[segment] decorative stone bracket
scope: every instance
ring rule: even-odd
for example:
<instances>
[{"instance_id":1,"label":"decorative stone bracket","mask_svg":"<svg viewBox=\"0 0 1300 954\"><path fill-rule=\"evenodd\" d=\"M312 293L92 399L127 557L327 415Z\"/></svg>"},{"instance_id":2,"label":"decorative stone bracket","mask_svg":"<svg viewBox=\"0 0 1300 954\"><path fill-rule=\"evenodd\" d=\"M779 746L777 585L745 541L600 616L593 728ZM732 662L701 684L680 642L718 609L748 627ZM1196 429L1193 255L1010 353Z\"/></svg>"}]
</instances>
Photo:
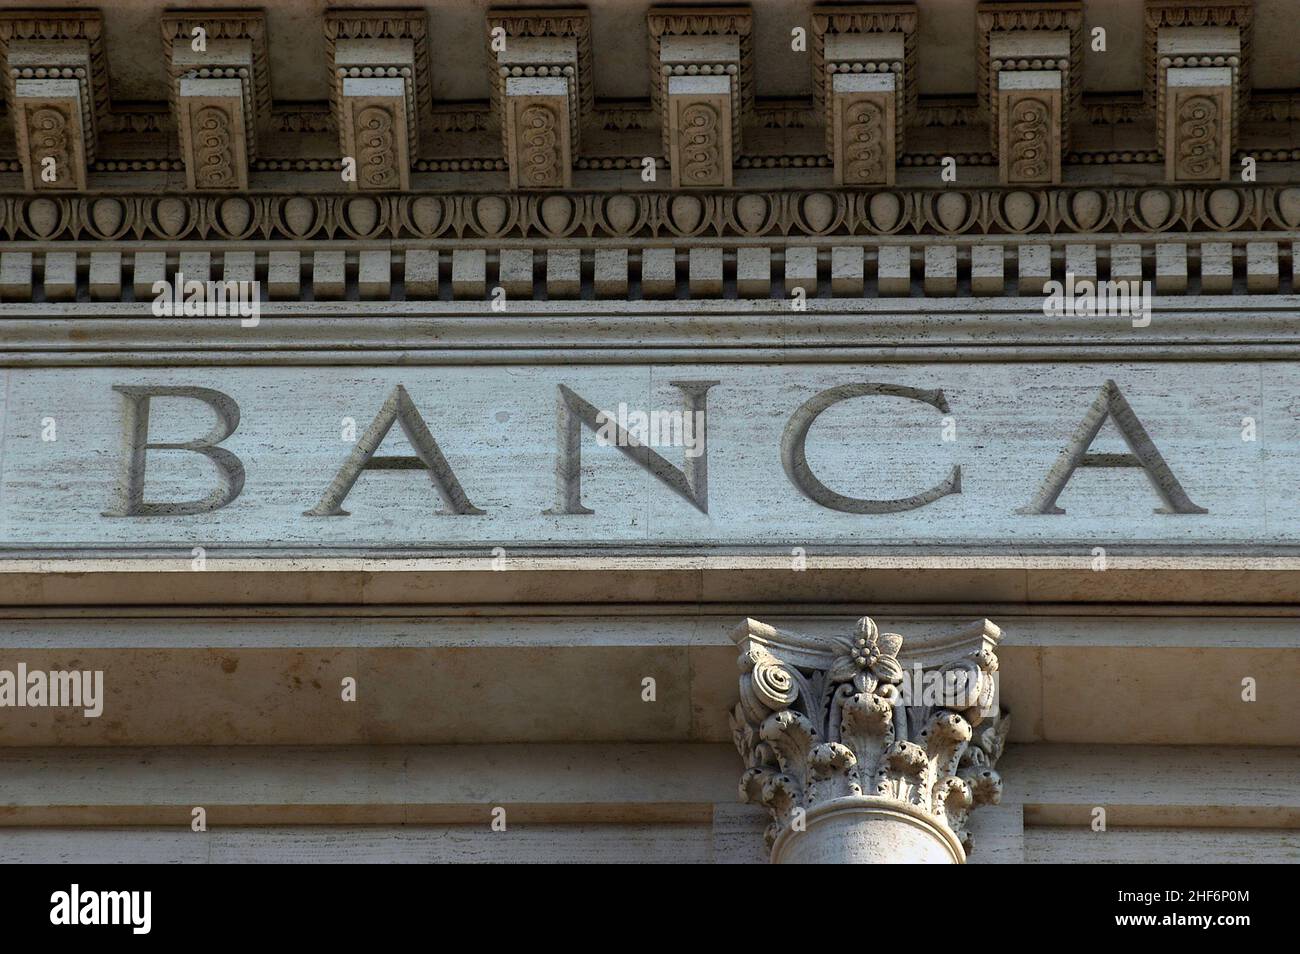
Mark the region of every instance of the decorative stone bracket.
<instances>
[{"instance_id":1,"label":"decorative stone bracket","mask_svg":"<svg viewBox=\"0 0 1300 954\"><path fill-rule=\"evenodd\" d=\"M232 11L163 16L162 27L170 81L170 94L186 170L187 187L191 190L247 190L249 169L257 153L258 129L269 119L271 104L265 21L261 11Z\"/></svg>"},{"instance_id":2,"label":"decorative stone bracket","mask_svg":"<svg viewBox=\"0 0 1300 954\"><path fill-rule=\"evenodd\" d=\"M832 159L836 185L892 185L903 146L904 129L916 106L914 36L917 19L915 4L898 4L813 7L813 58L815 101L826 117L826 148Z\"/></svg>"},{"instance_id":3,"label":"decorative stone bracket","mask_svg":"<svg viewBox=\"0 0 1300 954\"><path fill-rule=\"evenodd\" d=\"M989 112L992 147L998 157L1001 182L1009 184L1053 184L1061 182L1061 161L1069 145L1071 111L1081 103L1083 5L1077 2L1017 3L982 3L976 8L979 37L977 70L979 99Z\"/></svg>"},{"instance_id":4,"label":"decorative stone bracket","mask_svg":"<svg viewBox=\"0 0 1300 954\"><path fill-rule=\"evenodd\" d=\"M863 617L853 636L825 639L796 635L748 618L732 636L739 650L740 699L730 718L735 744L747 766L740 783L741 801L765 805L774 819L766 834L774 863L964 863L970 847L965 823L972 808L1000 800L1001 779L993 768L1003 749L1010 720L998 709L995 648L1002 633L986 619L948 636L920 641L900 660L904 637L880 633L871 618Z\"/></svg>"},{"instance_id":5,"label":"decorative stone bracket","mask_svg":"<svg viewBox=\"0 0 1300 954\"><path fill-rule=\"evenodd\" d=\"M410 188L410 169L419 152L421 129L432 129L430 68L427 47L427 20L422 10L330 10L325 16L324 29L331 74L330 104L336 120L342 155L356 161L356 176L348 181L351 190L372 192L406 190Z\"/></svg>"},{"instance_id":6,"label":"decorative stone bracket","mask_svg":"<svg viewBox=\"0 0 1300 954\"><path fill-rule=\"evenodd\" d=\"M1160 28L1157 43L1158 56L1157 115L1158 139L1165 158L1166 178L1170 181L1216 181L1229 179L1239 117L1239 77L1241 46L1239 32L1232 28L1194 27Z\"/></svg>"},{"instance_id":7,"label":"decorative stone bracket","mask_svg":"<svg viewBox=\"0 0 1300 954\"><path fill-rule=\"evenodd\" d=\"M551 189L571 187L574 158L577 153L582 120L593 108L590 71L590 26L587 12L579 8L558 8L554 10L493 10L488 13L489 47L495 69L492 90L492 104L499 117L511 188ZM501 47L493 47L492 32L500 32Z\"/></svg>"},{"instance_id":8,"label":"decorative stone bracket","mask_svg":"<svg viewBox=\"0 0 1300 954\"><path fill-rule=\"evenodd\" d=\"M108 77L102 38L102 23L98 11L65 11L39 12L18 10L0 14L0 81L11 110L19 163L22 168L25 188L30 192L64 192L85 190L88 169L96 158L97 128L109 112Z\"/></svg>"},{"instance_id":9,"label":"decorative stone bracket","mask_svg":"<svg viewBox=\"0 0 1300 954\"><path fill-rule=\"evenodd\" d=\"M1144 35L1147 103L1155 108L1158 146L1165 160L1166 179L1173 182L1228 180L1232 175L1231 162L1236 146L1238 128L1250 81L1250 58L1253 30L1254 0L1146 0Z\"/></svg>"},{"instance_id":10,"label":"decorative stone bracket","mask_svg":"<svg viewBox=\"0 0 1300 954\"><path fill-rule=\"evenodd\" d=\"M732 187L734 159L740 154L742 117L752 107L751 16L746 7L654 8L647 14L651 43L652 65L657 72L652 82L652 99L661 116L664 149L671 171L673 188Z\"/></svg>"}]
</instances>

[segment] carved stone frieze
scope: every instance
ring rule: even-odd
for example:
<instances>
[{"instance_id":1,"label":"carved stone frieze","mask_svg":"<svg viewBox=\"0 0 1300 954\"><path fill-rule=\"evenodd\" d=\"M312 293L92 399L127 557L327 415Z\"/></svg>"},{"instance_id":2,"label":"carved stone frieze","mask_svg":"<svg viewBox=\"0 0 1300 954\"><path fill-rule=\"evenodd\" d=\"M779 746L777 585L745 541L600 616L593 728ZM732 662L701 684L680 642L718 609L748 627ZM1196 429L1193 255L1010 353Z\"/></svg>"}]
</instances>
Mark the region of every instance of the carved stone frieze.
<instances>
[{"instance_id":1,"label":"carved stone frieze","mask_svg":"<svg viewBox=\"0 0 1300 954\"><path fill-rule=\"evenodd\" d=\"M904 637L880 632L873 620L863 617L853 635L823 640L785 632L749 619L732 636L739 650L739 700L730 717L734 741L746 767L740 782L741 800L765 806L773 818L766 835L773 861L839 861L867 863L915 861L964 862L971 845L965 823L974 807L999 801L1002 781L994 768L1004 746L1010 720L997 706L998 628L984 619L953 635L924 641L904 652Z\"/></svg>"},{"instance_id":2,"label":"carved stone frieze","mask_svg":"<svg viewBox=\"0 0 1300 954\"><path fill-rule=\"evenodd\" d=\"M827 190L700 191L586 192L578 194L400 193L378 200L345 192L235 194L218 197L109 193L93 196L0 194L0 236L17 242L129 237L138 240L211 240L256 238L295 241L341 238L484 239L680 239L684 240L856 236L1067 235L1130 232L1140 235L1295 231L1300 225L1300 188L1291 186L1190 184L1170 187L971 188L967 189Z\"/></svg>"}]
</instances>

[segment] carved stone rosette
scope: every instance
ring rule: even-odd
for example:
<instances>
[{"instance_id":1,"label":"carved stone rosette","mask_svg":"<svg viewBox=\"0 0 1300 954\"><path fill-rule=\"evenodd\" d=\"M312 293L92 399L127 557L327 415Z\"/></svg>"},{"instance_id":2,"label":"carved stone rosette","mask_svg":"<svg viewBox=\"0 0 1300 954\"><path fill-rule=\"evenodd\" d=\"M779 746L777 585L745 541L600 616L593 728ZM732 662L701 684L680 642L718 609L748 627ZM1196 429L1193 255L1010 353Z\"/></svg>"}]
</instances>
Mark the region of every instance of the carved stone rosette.
<instances>
[{"instance_id":1,"label":"carved stone rosette","mask_svg":"<svg viewBox=\"0 0 1300 954\"><path fill-rule=\"evenodd\" d=\"M747 765L739 786L742 801L764 805L774 818L765 835L775 863L827 862L870 863L911 862L964 863L970 847L966 823L972 808L1000 800L1001 779L993 767L1002 751L1010 720L998 709L996 686L998 627L982 619L961 632L921 641L900 661L903 637L879 632L873 620L864 616L851 637L815 638L784 632L750 618L732 636L739 650L740 698L730 718L735 745Z\"/></svg>"}]
</instances>

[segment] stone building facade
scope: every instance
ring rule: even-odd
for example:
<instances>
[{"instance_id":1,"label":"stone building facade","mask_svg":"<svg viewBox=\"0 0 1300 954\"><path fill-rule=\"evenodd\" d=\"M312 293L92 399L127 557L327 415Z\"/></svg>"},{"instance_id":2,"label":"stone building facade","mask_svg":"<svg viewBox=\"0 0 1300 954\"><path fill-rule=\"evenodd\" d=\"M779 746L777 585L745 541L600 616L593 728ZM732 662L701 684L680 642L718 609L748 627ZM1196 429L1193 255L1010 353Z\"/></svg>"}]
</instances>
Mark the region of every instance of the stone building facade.
<instances>
[{"instance_id":1,"label":"stone building facade","mask_svg":"<svg viewBox=\"0 0 1300 954\"><path fill-rule=\"evenodd\" d=\"M1300 228L1300 59L1288 0L940 1L840 4L761 0L744 5L393 3L33 3L0 12L0 852L7 860L924 862L1295 861L1300 855L1300 341L1294 241Z\"/></svg>"}]
</instances>

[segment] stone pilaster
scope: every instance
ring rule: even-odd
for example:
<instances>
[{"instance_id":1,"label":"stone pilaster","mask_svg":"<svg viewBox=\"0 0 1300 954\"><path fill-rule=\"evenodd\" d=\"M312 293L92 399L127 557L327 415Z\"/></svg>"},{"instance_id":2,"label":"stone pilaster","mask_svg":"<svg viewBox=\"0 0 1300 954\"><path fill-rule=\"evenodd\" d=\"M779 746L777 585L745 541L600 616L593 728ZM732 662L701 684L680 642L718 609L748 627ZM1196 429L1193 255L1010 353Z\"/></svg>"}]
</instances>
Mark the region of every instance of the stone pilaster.
<instances>
[{"instance_id":1,"label":"stone pilaster","mask_svg":"<svg viewBox=\"0 0 1300 954\"><path fill-rule=\"evenodd\" d=\"M1001 753L1010 721L997 707L996 647L1001 631L984 619L959 632L918 641L903 654L903 636L880 633L871 618L862 618L853 636L822 639L785 632L751 619L732 634L739 650L740 699L731 716L733 738L746 766L740 785L741 800L764 805L774 818L766 834L774 863L963 863L970 848L965 824L972 808L1000 800L1001 780L993 767Z\"/></svg>"},{"instance_id":2,"label":"stone pilaster","mask_svg":"<svg viewBox=\"0 0 1300 954\"><path fill-rule=\"evenodd\" d=\"M171 100L185 165L188 188L195 191L247 190L249 168L256 154L258 127L266 123L270 113L270 84L264 16L258 11L230 11L163 16L162 27L171 85Z\"/></svg>"},{"instance_id":3,"label":"stone pilaster","mask_svg":"<svg viewBox=\"0 0 1300 954\"><path fill-rule=\"evenodd\" d=\"M915 104L914 59L915 4L902 3L876 5L814 6L812 52L816 103L825 116L828 152L832 158L836 185L893 184L898 155L901 151L908 113Z\"/></svg>"}]
</instances>

